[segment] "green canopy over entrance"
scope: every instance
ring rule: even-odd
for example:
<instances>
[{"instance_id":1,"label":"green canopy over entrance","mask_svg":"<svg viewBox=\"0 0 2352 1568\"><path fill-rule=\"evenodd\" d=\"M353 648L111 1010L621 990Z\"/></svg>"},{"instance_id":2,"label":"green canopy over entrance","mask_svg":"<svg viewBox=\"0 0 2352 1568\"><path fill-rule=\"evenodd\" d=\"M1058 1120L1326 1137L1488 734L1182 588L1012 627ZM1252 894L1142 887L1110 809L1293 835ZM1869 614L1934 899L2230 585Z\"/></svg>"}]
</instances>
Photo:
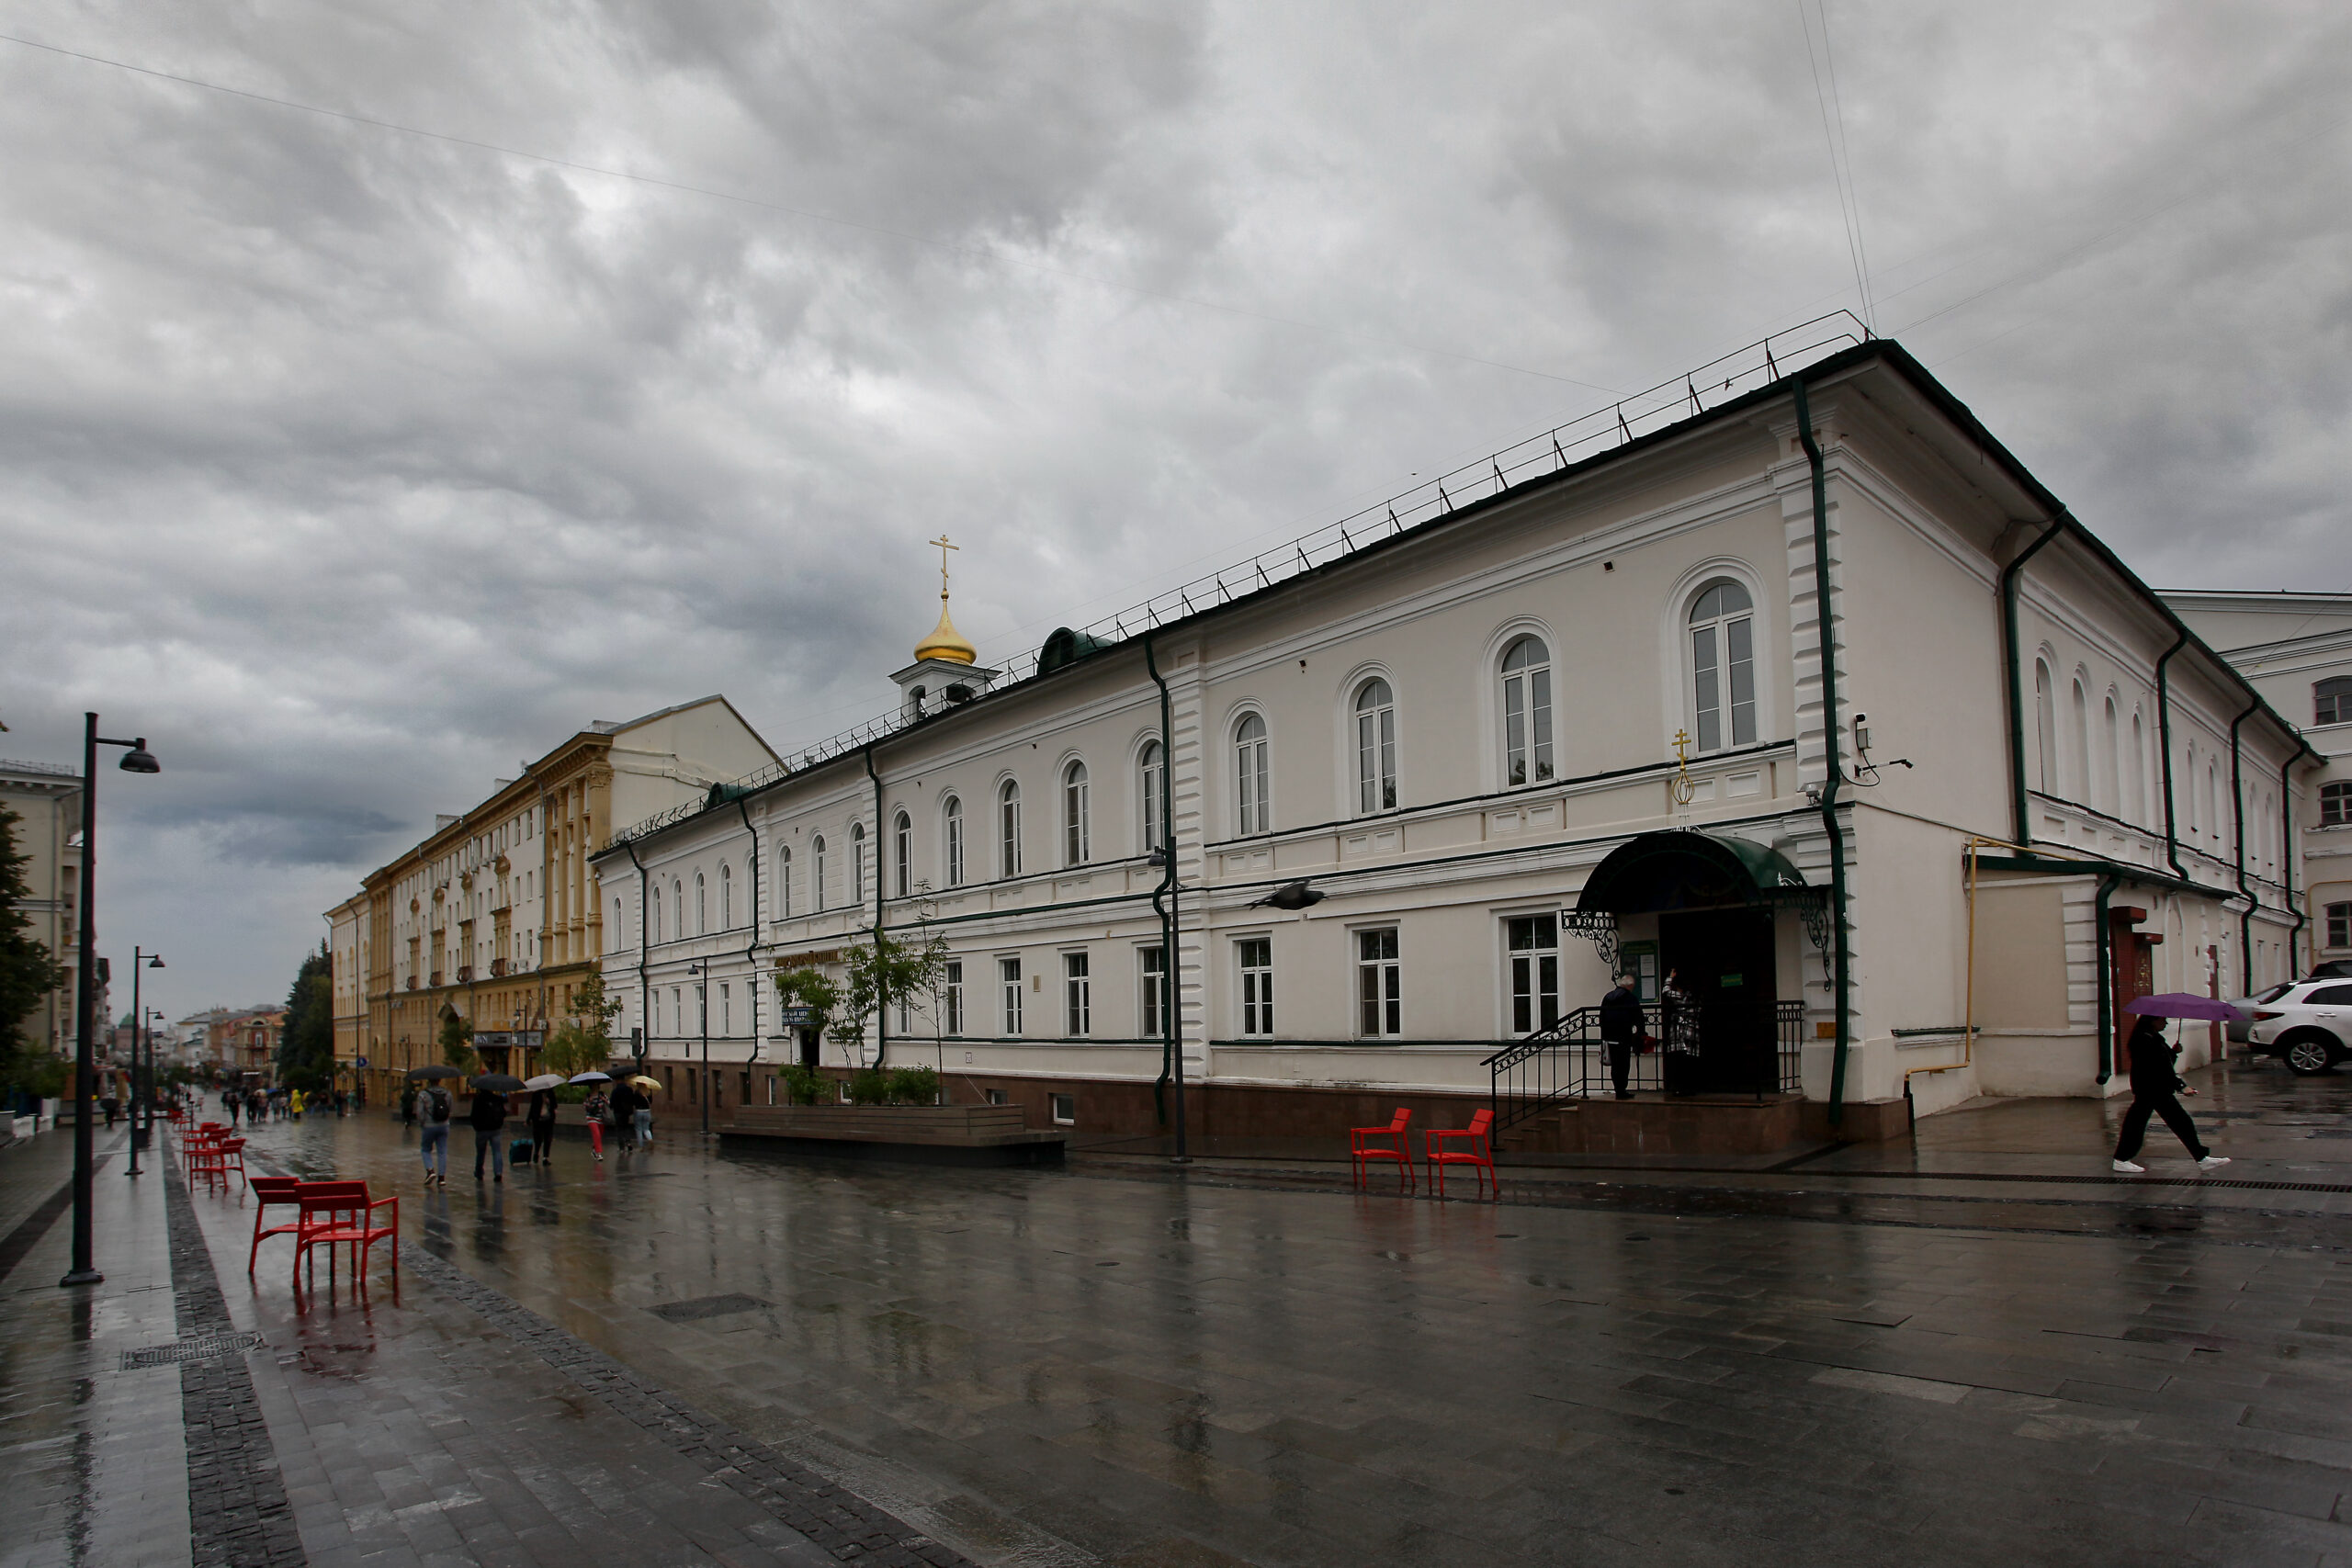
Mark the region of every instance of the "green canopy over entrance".
<instances>
[{"instance_id":1,"label":"green canopy over entrance","mask_svg":"<svg viewBox=\"0 0 2352 1568\"><path fill-rule=\"evenodd\" d=\"M1780 852L1749 840L1682 830L1643 833L1614 850L1589 875L1577 899L1578 912L1625 914L1745 906L1786 899L1789 890L1806 888L1803 874Z\"/></svg>"}]
</instances>

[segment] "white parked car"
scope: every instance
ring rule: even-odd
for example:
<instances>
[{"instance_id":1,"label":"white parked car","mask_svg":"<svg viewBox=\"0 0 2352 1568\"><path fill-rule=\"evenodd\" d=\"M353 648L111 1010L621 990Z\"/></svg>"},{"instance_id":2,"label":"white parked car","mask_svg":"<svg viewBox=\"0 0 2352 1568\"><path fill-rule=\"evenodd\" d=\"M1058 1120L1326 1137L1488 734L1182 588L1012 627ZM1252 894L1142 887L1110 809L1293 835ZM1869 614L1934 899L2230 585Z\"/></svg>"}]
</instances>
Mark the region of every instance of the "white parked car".
<instances>
[{"instance_id":1,"label":"white parked car","mask_svg":"<svg viewBox=\"0 0 2352 1568\"><path fill-rule=\"evenodd\" d=\"M2325 979L2298 982L2266 992L2253 1009L2247 1040L2256 1053L2278 1055L2295 1074L2308 1076L2324 1072L2352 1055L2352 981Z\"/></svg>"}]
</instances>

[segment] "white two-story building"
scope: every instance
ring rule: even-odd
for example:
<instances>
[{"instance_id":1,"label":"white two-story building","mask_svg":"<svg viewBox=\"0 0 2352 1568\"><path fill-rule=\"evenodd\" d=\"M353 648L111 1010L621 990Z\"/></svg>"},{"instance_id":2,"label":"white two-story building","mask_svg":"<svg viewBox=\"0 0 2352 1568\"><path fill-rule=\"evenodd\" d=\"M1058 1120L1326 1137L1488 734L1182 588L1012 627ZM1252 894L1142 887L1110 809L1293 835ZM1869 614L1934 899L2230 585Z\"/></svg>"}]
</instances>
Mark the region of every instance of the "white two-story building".
<instances>
[{"instance_id":1,"label":"white two-story building","mask_svg":"<svg viewBox=\"0 0 2352 1568\"><path fill-rule=\"evenodd\" d=\"M2121 1005L2144 989L2234 989L2237 964L2285 974L2309 753L2301 739L1897 344L1877 340L1827 351L1799 372L1762 353L1715 387L1561 431L1081 634L1061 633L1011 671L984 668L945 619L904 671L895 716L635 829L597 857L607 987L680 1114L771 1099L779 1061L939 1066L955 1100L1008 1099L1086 1133L1158 1132L1181 1072L1193 1135L1320 1134L1406 1102L1450 1126L1492 1098L1530 1128L1575 1103L1582 1146L1659 1146L1668 1111L1715 1106L1757 1139L1755 1109L1864 1137L1978 1094L2110 1094ZM875 934L946 941L952 958L936 995L849 1042L778 1029L775 971L830 965ZM1621 967L1688 994L1669 1051L1635 1062L1634 1103L1597 1098L1589 1010Z\"/></svg>"}]
</instances>

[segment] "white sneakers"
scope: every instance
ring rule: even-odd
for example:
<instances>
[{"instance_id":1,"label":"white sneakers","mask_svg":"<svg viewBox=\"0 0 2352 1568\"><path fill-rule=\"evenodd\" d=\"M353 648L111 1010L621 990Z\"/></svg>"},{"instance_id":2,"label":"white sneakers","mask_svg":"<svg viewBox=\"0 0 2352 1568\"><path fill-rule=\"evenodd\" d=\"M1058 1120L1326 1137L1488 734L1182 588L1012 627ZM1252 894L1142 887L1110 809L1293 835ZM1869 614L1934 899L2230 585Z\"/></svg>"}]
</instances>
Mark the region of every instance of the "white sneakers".
<instances>
[{"instance_id":1,"label":"white sneakers","mask_svg":"<svg viewBox=\"0 0 2352 1568\"><path fill-rule=\"evenodd\" d=\"M2112 1161L2112 1168L2117 1172L2135 1174L2144 1173L2145 1168L2132 1161L2119 1158Z\"/></svg>"},{"instance_id":2,"label":"white sneakers","mask_svg":"<svg viewBox=\"0 0 2352 1568\"><path fill-rule=\"evenodd\" d=\"M2232 1163L2228 1157L2210 1154L2197 1162L2200 1169L2209 1170Z\"/></svg>"},{"instance_id":3,"label":"white sneakers","mask_svg":"<svg viewBox=\"0 0 2352 1568\"><path fill-rule=\"evenodd\" d=\"M2229 1157L2209 1154L2196 1162L2200 1170L2211 1170L2231 1163ZM2112 1169L2119 1173L2142 1174L2146 1170L2144 1167L2131 1160L2116 1159L2112 1161Z\"/></svg>"}]
</instances>

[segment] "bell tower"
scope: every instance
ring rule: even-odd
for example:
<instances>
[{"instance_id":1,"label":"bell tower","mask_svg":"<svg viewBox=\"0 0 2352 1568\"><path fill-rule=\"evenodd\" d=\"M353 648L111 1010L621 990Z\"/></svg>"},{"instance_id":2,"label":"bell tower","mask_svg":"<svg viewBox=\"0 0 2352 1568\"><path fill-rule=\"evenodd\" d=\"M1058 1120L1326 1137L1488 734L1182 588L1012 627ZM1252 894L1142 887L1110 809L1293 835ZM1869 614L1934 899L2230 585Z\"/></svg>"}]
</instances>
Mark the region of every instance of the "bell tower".
<instances>
[{"instance_id":1,"label":"bell tower","mask_svg":"<svg viewBox=\"0 0 2352 1568\"><path fill-rule=\"evenodd\" d=\"M949 611L948 552L960 549L943 536L928 544L941 550L941 613L936 627L913 649L915 662L893 673L891 678L902 692L902 716L910 722L976 698L1001 671L978 666L976 648L954 626Z\"/></svg>"}]
</instances>

